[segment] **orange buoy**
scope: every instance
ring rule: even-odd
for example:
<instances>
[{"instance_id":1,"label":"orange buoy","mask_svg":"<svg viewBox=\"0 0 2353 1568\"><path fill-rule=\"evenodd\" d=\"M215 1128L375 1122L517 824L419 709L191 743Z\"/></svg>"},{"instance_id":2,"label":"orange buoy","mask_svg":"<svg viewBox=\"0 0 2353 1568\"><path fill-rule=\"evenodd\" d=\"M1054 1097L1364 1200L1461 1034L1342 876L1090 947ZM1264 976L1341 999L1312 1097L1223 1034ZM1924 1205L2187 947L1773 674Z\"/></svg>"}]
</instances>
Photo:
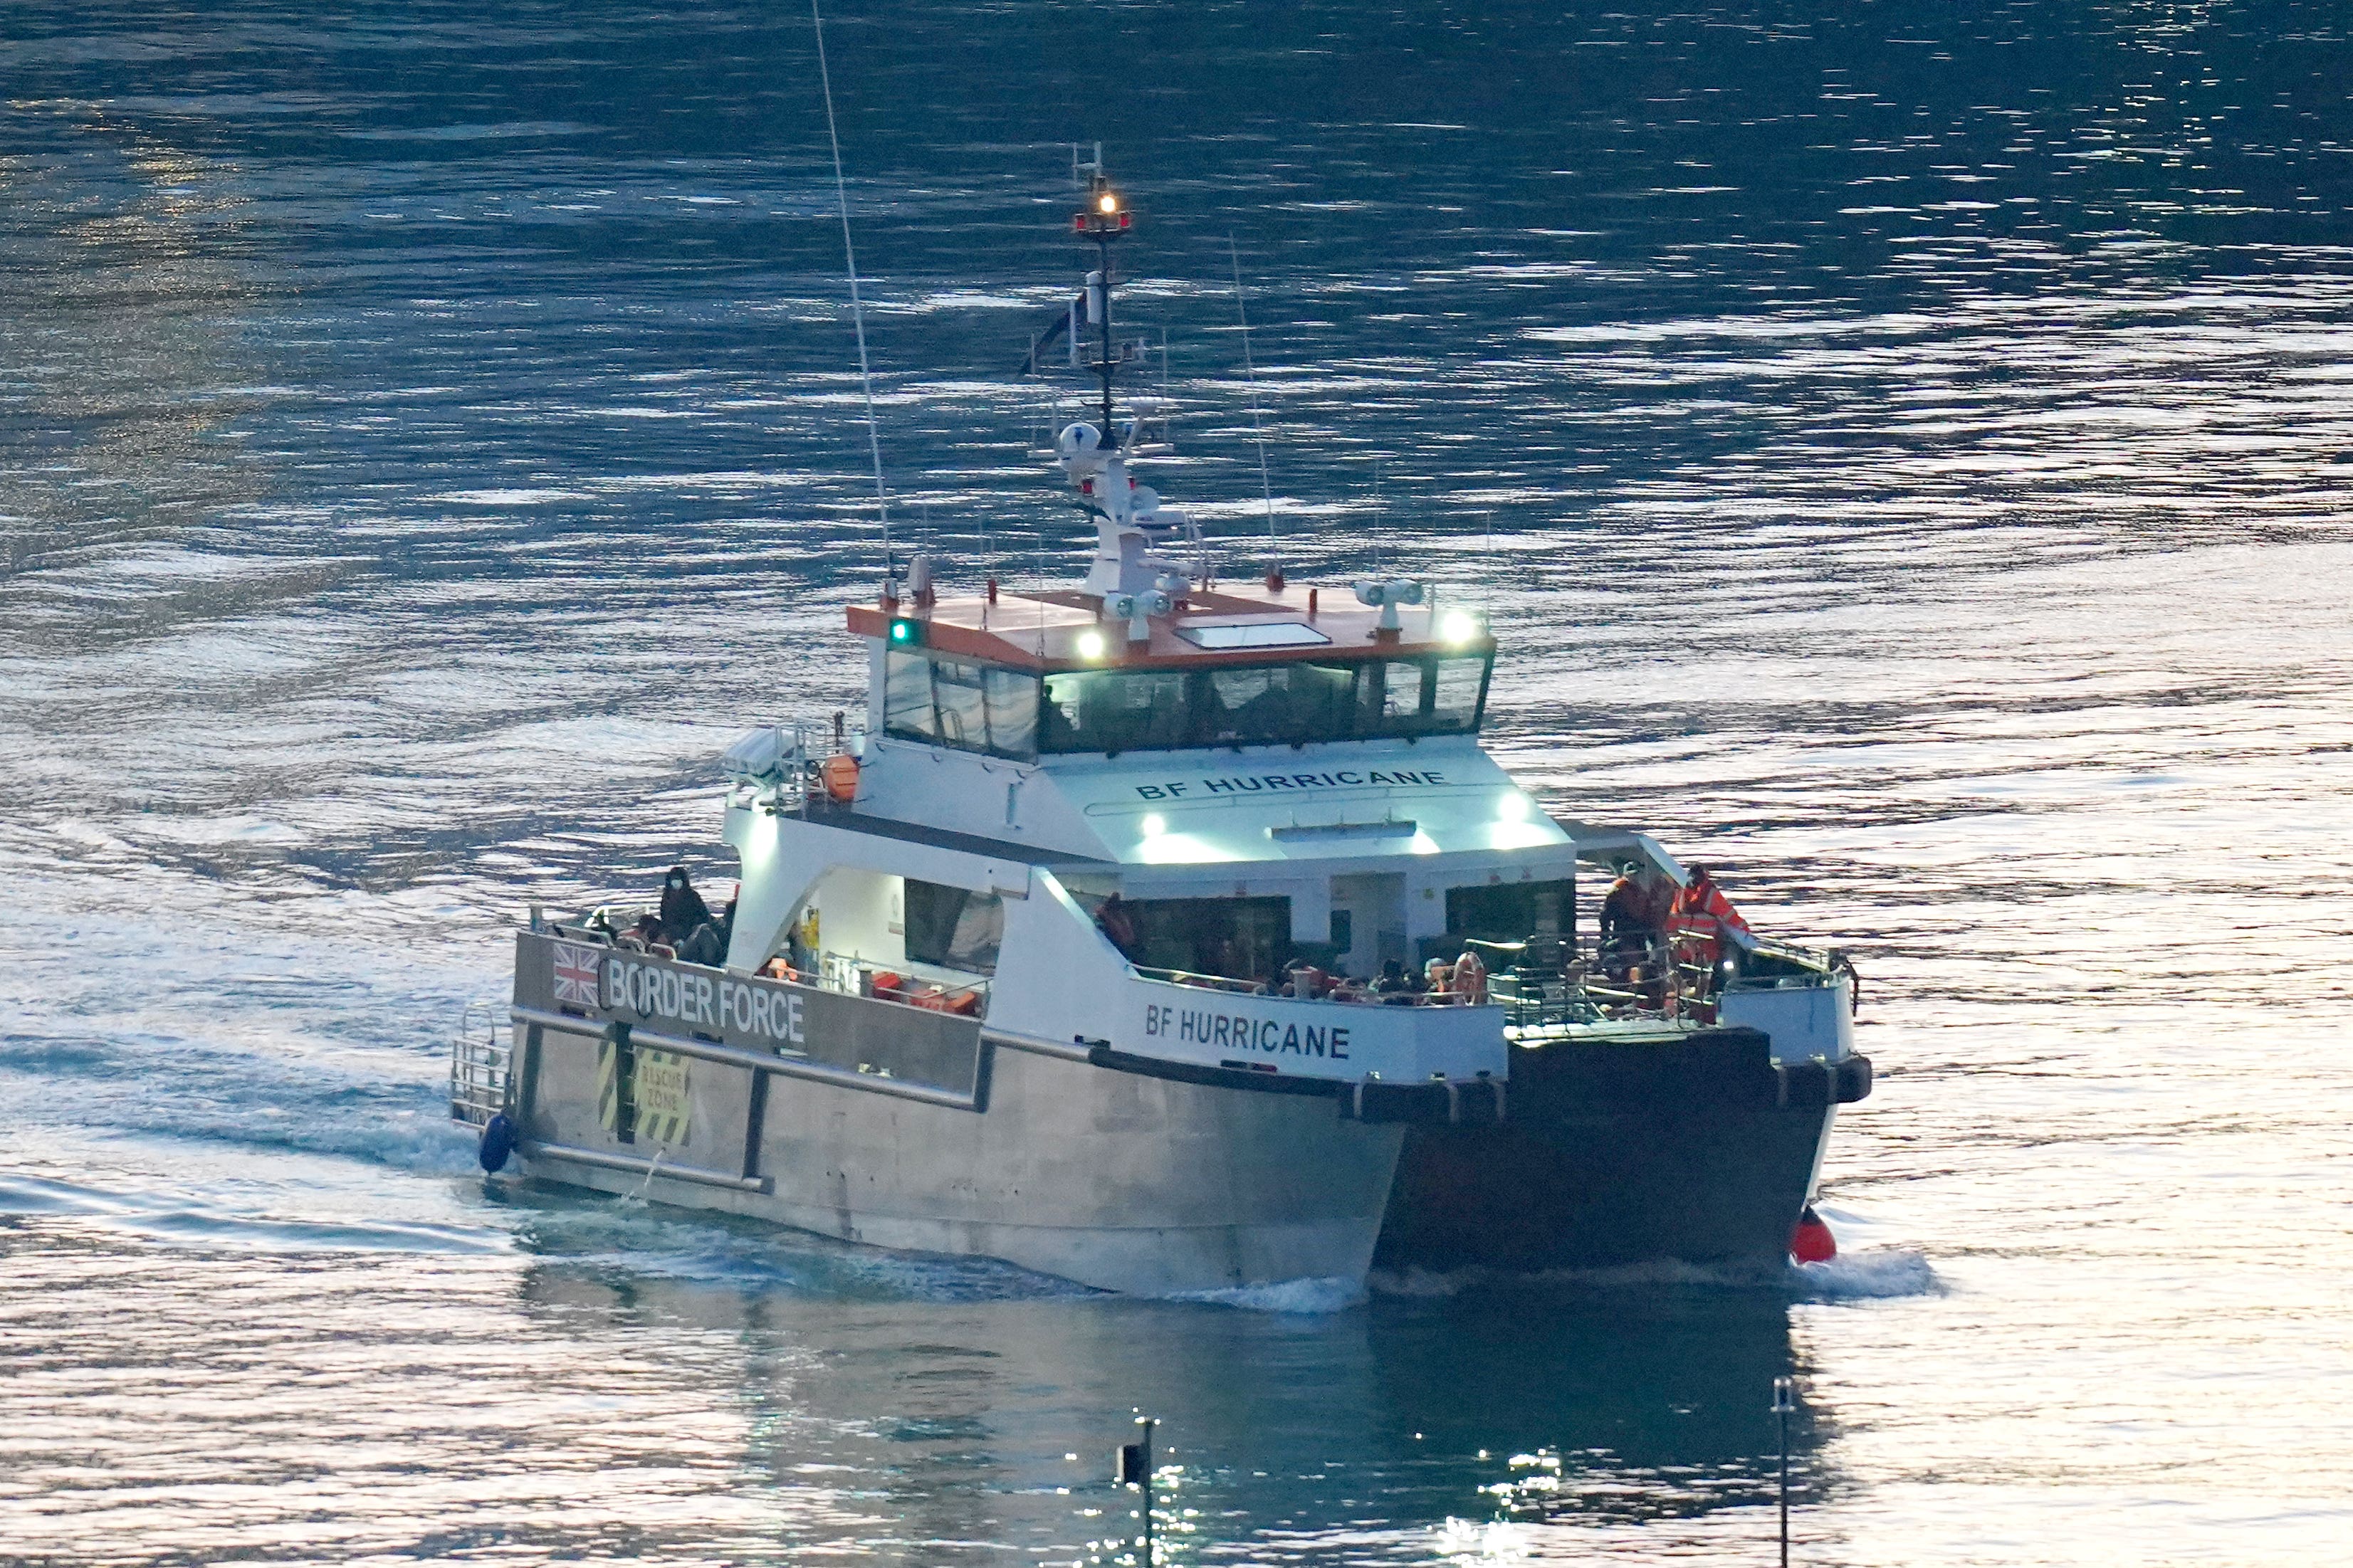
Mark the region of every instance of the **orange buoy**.
<instances>
[{"instance_id":1,"label":"orange buoy","mask_svg":"<svg viewBox=\"0 0 2353 1568\"><path fill-rule=\"evenodd\" d=\"M845 752L828 756L822 765L821 773L826 791L830 799L840 804L849 804L854 800L859 784L860 763L854 756Z\"/></svg>"},{"instance_id":2,"label":"orange buoy","mask_svg":"<svg viewBox=\"0 0 2353 1568\"><path fill-rule=\"evenodd\" d=\"M1837 1252L1835 1239L1828 1226L1820 1218L1812 1205L1808 1205L1791 1234L1788 1251L1799 1263L1821 1263L1834 1259Z\"/></svg>"}]
</instances>

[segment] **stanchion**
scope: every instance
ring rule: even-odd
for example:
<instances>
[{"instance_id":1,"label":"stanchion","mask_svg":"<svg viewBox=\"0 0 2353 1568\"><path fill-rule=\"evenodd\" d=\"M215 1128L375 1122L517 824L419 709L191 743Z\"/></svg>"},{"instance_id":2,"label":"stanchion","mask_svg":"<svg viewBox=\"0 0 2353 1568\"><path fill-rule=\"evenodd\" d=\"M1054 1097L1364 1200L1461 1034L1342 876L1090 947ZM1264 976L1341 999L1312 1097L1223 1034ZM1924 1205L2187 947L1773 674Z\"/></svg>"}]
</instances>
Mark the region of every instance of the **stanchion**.
<instances>
[{"instance_id":1,"label":"stanchion","mask_svg":"<svg viewBox=\"0 0 2353 1568\"><path fill-rule=\"evenodd\" d=\"M1779 1440L1779 1568L1789 1568L1789 1542L1788 1419L1795 1410L1793 1380L1787 1376L1775 1379L1773 1412L1776 1415Z\"/></svg>"}]
</instances>

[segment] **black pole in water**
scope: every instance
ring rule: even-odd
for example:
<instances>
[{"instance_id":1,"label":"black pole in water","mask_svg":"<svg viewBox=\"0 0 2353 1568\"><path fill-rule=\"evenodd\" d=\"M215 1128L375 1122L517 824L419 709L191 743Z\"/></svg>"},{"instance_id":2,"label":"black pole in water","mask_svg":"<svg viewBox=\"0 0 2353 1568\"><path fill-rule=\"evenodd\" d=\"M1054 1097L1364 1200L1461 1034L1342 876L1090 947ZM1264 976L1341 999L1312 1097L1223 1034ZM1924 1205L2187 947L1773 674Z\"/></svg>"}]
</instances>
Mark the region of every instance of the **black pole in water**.
<instances>
[{"instance_id":1,"label":"black pole in water","mask_svg":"<svg viewBox=\"0 0 2353 1568\"><path fill-rule=\"evenodd\" d=\"M1140 1486L1143 1502L1142 1560L1145 1568L1154 1568L1152 1474L1152 1434L1157 1419L1139 1415L1135 1422L1142 1429L1141 1441L1120 1446L1114 1456L1114 1478L1116 1484Z\"/></svg>"},{"instance_id":2,"label":"black pole in water","mask_svg":"<svg viewBox=\"0 0 2353 1568\"><path fill-rule=\"evenodd\" d=\"M1773 1410L1776 1415L1779 1439L1779 1568L1788 1568L1789 1553L1788 1417L1795 1411L1793 1380L1787 1376L1775 1379Z\"/></svg>"}]
</instances>

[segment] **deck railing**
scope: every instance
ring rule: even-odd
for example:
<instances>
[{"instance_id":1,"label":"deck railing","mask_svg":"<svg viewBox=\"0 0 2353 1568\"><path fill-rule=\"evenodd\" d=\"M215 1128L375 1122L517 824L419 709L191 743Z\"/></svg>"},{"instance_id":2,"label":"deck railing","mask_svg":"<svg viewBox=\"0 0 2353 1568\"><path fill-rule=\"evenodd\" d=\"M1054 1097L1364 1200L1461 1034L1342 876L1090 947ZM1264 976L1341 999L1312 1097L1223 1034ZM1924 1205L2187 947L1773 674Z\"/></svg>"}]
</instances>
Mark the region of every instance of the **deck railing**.
<instances>
[{"instance_id":1,"label":"deck railing","mask_svg":"<svg viewBox=\"0 0 2353 1568\"><path fill-rule=\"evenodd\" d=\"M1483 982L1462 990L1446 987L1383 992L1373 983L1349 981L1301 994L1280 978L1259 980L1137 965L1134 972L1145 978L1234 994L1286 996L1372 1005L1443 1006L1486 1004L1504 1007L1507 1027L1535 1029L1618 1020L1681 1018L1708 1021L1725 990L1797 982L1725 976L1661 939L1641 952L1619 949L1605 960L1593 938L1550 937L1520 943L1469 942L1488 970ZM1828 984L1837 960L1779 943L1763 943L1757 951L1820 977L1810 983ZM1543 962L1530 963L1530 947L1541 946Z\"/></svg>"}]
</instances>

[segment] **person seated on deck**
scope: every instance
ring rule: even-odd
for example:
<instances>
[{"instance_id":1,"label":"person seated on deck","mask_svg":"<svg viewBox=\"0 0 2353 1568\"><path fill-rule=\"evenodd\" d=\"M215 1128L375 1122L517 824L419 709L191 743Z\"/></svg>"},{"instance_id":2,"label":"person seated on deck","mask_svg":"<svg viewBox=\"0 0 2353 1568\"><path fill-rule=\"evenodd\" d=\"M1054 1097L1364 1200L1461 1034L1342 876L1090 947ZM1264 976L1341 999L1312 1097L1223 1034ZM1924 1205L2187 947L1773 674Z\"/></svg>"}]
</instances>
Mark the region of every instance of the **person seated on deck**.
<instances>
[{"instance_id":1,"label":"person seated on deck","mask_svg":"<svg viewBox=\"0 0 2353 1568\"><path fill-rule=\"evenodd\" d=\"M723 963L729 943L737 900L731 899L722 914L716 920L707 920L695 927L678 942L677 951L681 961L714 968Z\"/></svg>"},{"instance_id":2,"label":"person seated on deck","mask_svg":"<svg viewBox=\"0 0 2353 1568\"><path fill-rule=\"evenodd\" d=\"M1454 965L1444 958L1432 957L1426 963L1424 970L1425 989L1432 1002L1441 1004L1452 1001Z\"/></svg>"},{"instance_id":3,"label":"person seated on deck","mask_svg":"<svg viewBox=\"0 0 2353 1568\"><path fill-rule=\"evenodd\" d=\"M1488 1000L1487 969L1475 952L1466 947L1454 963L1450 978L1451 1001L1461 1005L1483 1005Z\"/></svg>"},{"instance_id":4,"label":"person seated on deck","mask_svg":"<svg viewBox=\"0 0 2353 1568\"><path fill-rule=\"evenodd\" d=\"M1297 999L1318 999L1326 994L1330 988L1330 978L1324 971L1303 957L1293 957L1284 965L1281 993Z\"/></svg>"},{"instance_id":5,"label":"person seated on deck","mask_svg":"<svg viewBox=\"0 0 2353 1568\"><path fill-rule=\"evenodd\" d=\"M683 942L696 928L712 921L712 916L705 902L693 888L683 865L674 865L667 874L659 908L659 921L668 934L664 940L673 944Z\"/></svg>"},{"instance_id":6,"label":"person seated on deck","mask_svg":"<svg viewBox=\"0 0 2353 1568\"><path fill-rule=\"evenodd\" d=\"M1397 1005L1412 1005L1419 990L1414 980L1407 974L1400 960L1389 959L1383 962L1381 974L1374 986L1383 1003Z\"/></svg>"}]
</instances>

